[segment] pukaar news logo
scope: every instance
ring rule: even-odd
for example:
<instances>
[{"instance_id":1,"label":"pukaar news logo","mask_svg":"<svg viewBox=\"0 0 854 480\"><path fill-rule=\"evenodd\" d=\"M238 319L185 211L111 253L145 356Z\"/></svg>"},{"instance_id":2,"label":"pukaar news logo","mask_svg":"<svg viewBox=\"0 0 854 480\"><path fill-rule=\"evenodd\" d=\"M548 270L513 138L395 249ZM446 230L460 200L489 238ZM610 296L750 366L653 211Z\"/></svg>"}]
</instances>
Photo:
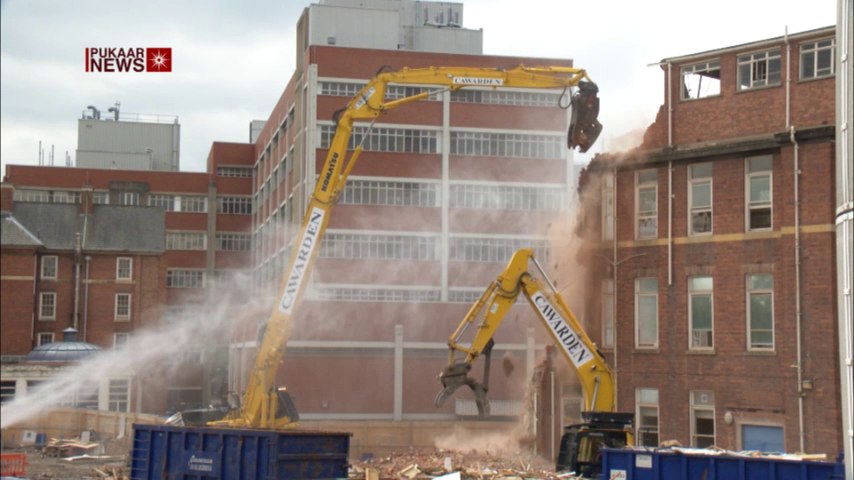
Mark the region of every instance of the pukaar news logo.
<instances>
[{"instance_id":1,"label":"pukaar news logo","mask_svg":"<svg viewBox=\"0 0 854 480\"><path fill-rule=\"evenodd\" d=\"M172 72L172 48L85 48L85 72Z\"/></svg>"}]
</instances>

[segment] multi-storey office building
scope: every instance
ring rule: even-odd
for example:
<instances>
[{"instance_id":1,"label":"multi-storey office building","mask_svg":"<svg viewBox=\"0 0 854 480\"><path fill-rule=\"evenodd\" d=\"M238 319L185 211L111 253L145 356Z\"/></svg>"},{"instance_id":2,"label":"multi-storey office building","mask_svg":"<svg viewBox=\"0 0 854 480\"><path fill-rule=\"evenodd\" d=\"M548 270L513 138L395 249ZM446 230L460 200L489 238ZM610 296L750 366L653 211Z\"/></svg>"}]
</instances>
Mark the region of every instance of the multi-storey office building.
<instances>
[{"instance_id":1,"label":"multi-storey office building","mask_svg":"<svg viewBox=\"0 0 854 480\"><path fill-rule=\"evenodd\" d=\"M600 318L597 341L608 353L618 375L620 411L636 411L639 443L650 445L673 438L685 445L773 451L825 452L834 459L841 445L836 314L834 215L834 28L825 28L661 61L665 76L665 102L638 150L596 157L583 176L583 199L591 272L587 311Z\"/></svg>"}]
</instances>

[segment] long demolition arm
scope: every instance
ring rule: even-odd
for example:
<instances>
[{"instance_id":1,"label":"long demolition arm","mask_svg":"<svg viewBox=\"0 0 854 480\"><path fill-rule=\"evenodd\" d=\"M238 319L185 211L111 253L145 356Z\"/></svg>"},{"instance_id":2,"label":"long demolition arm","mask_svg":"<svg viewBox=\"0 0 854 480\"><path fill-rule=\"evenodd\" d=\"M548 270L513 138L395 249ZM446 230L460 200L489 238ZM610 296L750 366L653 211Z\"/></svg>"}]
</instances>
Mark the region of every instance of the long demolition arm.
<instances>
[{"instance_id":1,"label":"long demolition arm","mask_svg":"<svg viewBox=\"0 0 854 480\"><path fill-rule=\"evenodd\" d=\"M413 84L446 87L441 91L467 87L524 88L562 88L568 91L572 87L578 87L578 93L570 96L573 109L567 146L585 151L592 145L599 133L597 88L583 69L563 67L540 67L528 68L520 66L511 69L436 67L380 72L350 101L337 118L337 127L318 181L303 219L301 231L294 246L290 261L278 293L278 300L272 311L239 409L234 410L222 421L214 423L223 425L274 428L286 426L292 421L277 411L277 397L272 387L285 350L290 322L303 295L315 256L328 224L331 209L346 184L346 180L362 151L362 145L357 145L345 167L345 157L355 119L375 119L386 112L404 104L425 99L432 93L427 91L397 100L385 101L387 84Z\"/></svg>"},{"instance_id":2,"label":"long demolition arm","mask_svg":"<svg viewBox=\"0 0 854 480\"><path fill-rule=\"evenodd\" d=\"M489 413L489 404L485 394L488 390L489 358L493 344L492 337L509 310L520 294L524 294L568 362L575 371L581 383L586 411L614 412L616 407L613 373L571 311L546 276L530 249L523 249L515 252L508 265L473 306L449 340L449 364L439 376L444 388L436 398L436 406L440 407L451 394L462 385L468 385L474 392L480 416L485 418ZM483 383L478 382L467 375L475 361L482 354L487 357ZM459 345L459 340L465 330L483 314L470 347ZM529 262L533 262L542 277L548 284L548 289L544 288L540 280L529 272ZM465 358L458 362L455 358L456 351L465 354Z\"/></svg>"}]
</instances>

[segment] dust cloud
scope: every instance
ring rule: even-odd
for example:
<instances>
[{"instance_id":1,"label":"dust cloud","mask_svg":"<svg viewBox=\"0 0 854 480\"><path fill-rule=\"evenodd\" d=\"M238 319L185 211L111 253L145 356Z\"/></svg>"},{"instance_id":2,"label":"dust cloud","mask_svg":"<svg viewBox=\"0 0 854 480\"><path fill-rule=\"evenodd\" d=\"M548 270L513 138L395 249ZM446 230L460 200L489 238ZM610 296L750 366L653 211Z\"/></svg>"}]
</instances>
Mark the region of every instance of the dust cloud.
<instances>
[{"instance_id":1,"label":"dust cloud","mask_svg":"<svg viewBox=\"0 0 854 480\"><path fill-rule=\"evenodd\" d=\"M228 343L240 312L251 311L264 307L268 310L273 303L272 297L254 298L250 301L230 295L223 295L207 309L189 310L178 316L165 315L158 324L137 330L129 338L126 350L105 350L78 364L64 368L54 377L29 390L26 395L5 403L0 411L0 427L5 428L27 420L52 407L69 401L77 391L88 388L106 378L126 378L132 375L163 374L179 367L181 353L202 350L213 345L223 345ZM131 404L136 393L132 386L130 394Z\"/></svg>"}]
</instances>

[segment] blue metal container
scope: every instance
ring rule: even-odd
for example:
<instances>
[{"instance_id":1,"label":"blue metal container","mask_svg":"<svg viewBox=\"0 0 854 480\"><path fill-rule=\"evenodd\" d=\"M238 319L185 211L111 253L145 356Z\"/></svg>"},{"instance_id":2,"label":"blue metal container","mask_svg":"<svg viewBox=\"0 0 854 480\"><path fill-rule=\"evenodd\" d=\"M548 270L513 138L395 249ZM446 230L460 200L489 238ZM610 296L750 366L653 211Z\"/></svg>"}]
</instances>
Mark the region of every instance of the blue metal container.
<instances>
[{"instance_id":1,"label":"blue metal container","mask_svg":"<svg viewBox=\"0 0 854 480\"><path fill-rule=\"evenodd\" d=\"M196 427L183 427L135 424L131 457L131 479L169 479L238 479L244 480L266 479L318 479L347 478L350 433L339 433Z\"/></svg>"},{"instance_id":2,"label":"blue metal container","mask_svg":"<svg viewBox=\"0 0 854 480\"><path fill-rule=\"evenodd\" d=\"M671 451L616 449L603 449L603 478L611 480L823 480L844 478L844 466L840 463L809 461L797 461L724 455L691 455Z\"/></svg>"}]
</instances>

